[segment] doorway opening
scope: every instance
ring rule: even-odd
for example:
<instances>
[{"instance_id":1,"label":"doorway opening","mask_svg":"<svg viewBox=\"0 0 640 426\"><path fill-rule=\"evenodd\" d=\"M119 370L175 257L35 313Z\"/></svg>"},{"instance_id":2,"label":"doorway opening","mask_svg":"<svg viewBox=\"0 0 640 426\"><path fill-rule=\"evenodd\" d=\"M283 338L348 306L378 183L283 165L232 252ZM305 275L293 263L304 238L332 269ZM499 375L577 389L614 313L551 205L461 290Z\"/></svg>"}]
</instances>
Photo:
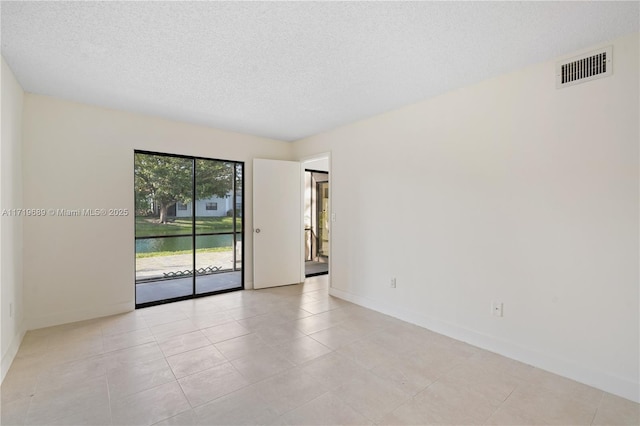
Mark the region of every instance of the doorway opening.
<instances>
[{"instance_id":1,"label":"doorway opening","mask_svg":"<svg viewBox=\"0 0 640 426\"><path fill-rule=\"evenodd\" d=\"M330 247L329 242L330 222L329 199L329 179L328 166L322 167L327 161L318 162L305 162L304 223L305 261L305 277L329 274L329 265ZM316 169L308 168L312 165L323 169Z\"/></svg>"},{"instance_id":2,"label":"doorway opening","mask_svg":"<svg viewBox=\"0 0 640 426\"><path fill-rule=\"evenodd\" d=\"M136 308L149 306L240 289L244 289L243 246L244 189L243 174L244 163L240 162L140 151L135 151L134 173L135 177L135 222Z\"/></svg>"}]
</instances>

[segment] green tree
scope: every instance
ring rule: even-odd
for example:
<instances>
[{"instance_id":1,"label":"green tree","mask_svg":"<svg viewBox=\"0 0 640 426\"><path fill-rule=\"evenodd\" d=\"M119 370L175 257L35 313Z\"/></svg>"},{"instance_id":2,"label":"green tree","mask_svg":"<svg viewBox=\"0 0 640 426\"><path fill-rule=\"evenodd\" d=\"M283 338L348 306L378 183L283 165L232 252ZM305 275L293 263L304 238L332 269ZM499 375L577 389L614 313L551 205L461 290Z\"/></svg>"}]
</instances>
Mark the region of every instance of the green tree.
<instances>
[{"instance_id":1,"label":"green tree","mask_svg":"<svg viewBox=\"0 0 640 426\"><path fill-rule=\"evenodd\" d=\"M167 223L167 210L178 202L186 204L193 200L193 175L194 161L186 158L136 153L134 163L136 205L141 205L143 199L152 199L158 206L160 213L159 223ZM222 198L228 196L232 187L233 171L232 164L220 161L210 160L195 160L196 178L196 200L205 199L215 196Z\"/></svg>"}]
</instances>

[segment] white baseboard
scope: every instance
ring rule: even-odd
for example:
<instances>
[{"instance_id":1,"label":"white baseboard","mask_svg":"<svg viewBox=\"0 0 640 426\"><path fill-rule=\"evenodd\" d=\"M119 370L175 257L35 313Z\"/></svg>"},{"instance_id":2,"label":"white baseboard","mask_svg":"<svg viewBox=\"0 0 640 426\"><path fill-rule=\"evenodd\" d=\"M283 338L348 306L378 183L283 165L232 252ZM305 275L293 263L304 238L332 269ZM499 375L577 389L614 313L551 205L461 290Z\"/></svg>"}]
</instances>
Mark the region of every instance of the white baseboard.
<instances>
[{"instance_id":1,"label":"white baseboard","mask_svg":"<svg viewBox=\"0 0 640 426\"><path fill-rule=\"evenodd\" d=\"M517 345L512 342L487 335L453 324L432 318L420 313L392 306L386 303L377 301L331 287L328 291L331 295L433 331L507 357L588 385L636 402L640 402L640 384L626 378L614 376L607 373L580 366L570 361L557 358L551 355Z\"/></svg>"},{"instance_id":2,"label":"white baseboard","mask_svg":"<svg viewBox=\"0 0 640 426\"><path fill-rule=\"evenodd\" d=\"M25 327L24 329L24 322L19 328L19 330L17 334L13 336L13 338L6 353L2 355L0 370L0 382L1 384L6 375L10 368L12 363L16 356L22 341L26 332Z\"/></svg>"},{"instance_id":3,"label":"white baseboard","mask_svg":"<svg viewBox=\"0 0 640 426\"><path fill-rule=\"evenodd\" d=\"M117 304L106 306L97 306L92 309L88 308L79 310L57 313L33 318L29 319L28 330L32 330L47 327L87 320L113 315L129 312L135 309L135 304L131 302Z\"/></svg>"}]
</instances>

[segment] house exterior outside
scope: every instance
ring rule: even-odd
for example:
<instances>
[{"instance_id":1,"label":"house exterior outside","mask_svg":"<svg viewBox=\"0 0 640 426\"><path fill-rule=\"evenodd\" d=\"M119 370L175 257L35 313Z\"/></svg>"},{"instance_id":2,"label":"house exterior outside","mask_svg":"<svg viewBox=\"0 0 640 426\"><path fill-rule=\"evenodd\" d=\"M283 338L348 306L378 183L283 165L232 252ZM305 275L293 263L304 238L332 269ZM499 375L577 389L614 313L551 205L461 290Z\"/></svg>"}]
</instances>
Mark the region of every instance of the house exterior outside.
<instances>
[{"instance_id":1,"label":"house exterior outside","mask_svg":"<svg viewBox=\"0 0 640 426\"><path fill-rule=\"evenodd\" d=\"M195 214L196 217L217 217L230 216L233 214L232 209L234 208L233 203L233 198L230 193L229 196L222 198L216 197L200 200L196 200L195 207L196 207ZM192 203L190 202L185 204L181 203L177 203L175 206L175 217L192 217ZM237 195L236 202L237 216L241 216L242 210L241 197ZM170 208L169 215L173 213Z\"/></svg>"}]
</instances>

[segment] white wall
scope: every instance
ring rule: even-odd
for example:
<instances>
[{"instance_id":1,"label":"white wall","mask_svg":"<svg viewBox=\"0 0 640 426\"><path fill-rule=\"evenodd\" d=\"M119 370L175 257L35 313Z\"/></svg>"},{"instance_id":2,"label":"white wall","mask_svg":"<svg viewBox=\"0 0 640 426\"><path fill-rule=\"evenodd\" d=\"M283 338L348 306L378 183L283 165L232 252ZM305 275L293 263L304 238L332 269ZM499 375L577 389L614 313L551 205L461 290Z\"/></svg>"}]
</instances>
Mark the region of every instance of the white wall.
<instances>
[{"instance_id":1,"label":"white wall","mask_svg":"<svg viewBox=\"0 0 640 426\"><path fill-rule=\"evenodd\" d=\"M127 208L132 212L134 205L133 182L134 149L192 155L245 162L245 230L252 229L252 158L290 159L292 144L145 116L94 107L42 96L27 94L25 98L24 119L24 205L46 209ZM25 296L30 329L90 318L129 310L134 307L134 217L48 217L28 218L24 222ZM245 285L252 288L252 239L247 239L245 249Z\"/></svg>"},{"instance_id":2,"label":"white wall","mask_svg":"<svg viewBox=\"0 0 640 426\"><path fill-rule=\"evenodd\" d=\"M304 161L304 165L305 169L313 170L318 171L324 171L328 172L329 170L329 159L327 158L323 158L319 159Z\"/></svg>"},{"instance_id":3,"label":"white wall","mask_svg":"<svg viewBox=\"0 0 640 426\"><path fill-rule=\"evenodd\" d=\"M337 215L332 227L332 293L534 365L635 400L639 401L639 255L638 244L639 144L638 33L614 41L614 76L559 90L555 88L555 62L544 63L294 143L297 159L330 150L332 165L332 209ZM379 208L380 193L402 200L393 212ZM504 302L504 318L490 316L491 301ZM397 277L397 289L389 288L390 277ZM582 52L568 52L567 58Z\"/></svg>"},{"instance_id":4,"label":"white wall","mask_svg":"<svg viewBox=\"0 0 640 426\"><path fill-rule=\"evenodd\" d=\"M4 378L17 351L25 331L23 321L24 315L22 263L23 221L21 217L2 215L0 225L0 285L1 351L2 358L1 363L0 380ZM3 58L1 62L1 124L0 173L1 203L0 210L9 209L18 209L22 207L22 117L24 92Z\"/></svg>"}]
</instances>

